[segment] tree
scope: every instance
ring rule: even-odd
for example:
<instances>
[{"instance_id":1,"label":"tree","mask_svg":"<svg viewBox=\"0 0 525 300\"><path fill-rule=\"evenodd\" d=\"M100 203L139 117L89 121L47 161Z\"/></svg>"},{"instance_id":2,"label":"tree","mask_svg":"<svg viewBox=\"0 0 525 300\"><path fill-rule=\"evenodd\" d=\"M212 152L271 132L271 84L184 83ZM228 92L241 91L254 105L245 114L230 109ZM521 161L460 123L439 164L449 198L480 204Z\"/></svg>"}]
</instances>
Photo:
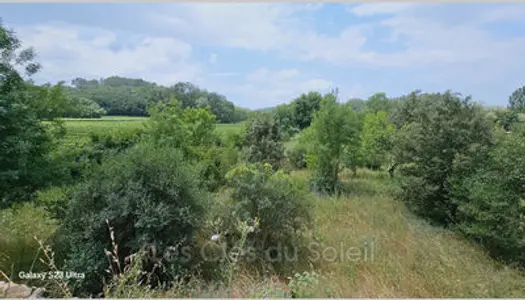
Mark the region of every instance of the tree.
<instances>
[{"instance_id":1,"label":"tree","mask_svg":"<svg viewBox=\"0 0 525 300\"><path fill-rule=\"evenodd\" d=\"M349 99L345 104L350 106L355 111L361 111L365 110L366 106L366 101L358 98L351 98L353 99Z\"/></svg>"},{"instance_id":2,"label":"tree","mask_svg":"<svg viewBox=\"0 0 525 300\"><path fill-rule=\"evenodd\" d=\"M391 103L389 99L386 95L385 93L375 93L375 94L368 98L366 102L365 101L366 108L368 112L375 113L382 111L389 112L391 107Z\"/></svg>"},{"instance_id":3,"label":"tree","mask_svg":"<svg viewBox=\"0 0 525 300\"><path fill-rule=\"evenodd\" d=\"M405 105L401 106L405 114L402 119L409 120L396 134L394 153L396 162L400 164L400 171L402 175L401 184L402 190L400 196L411 210L440 224L448 224L455 221L456 206L451 200L451 189L449 180L454 173L459 171L459 165L455 164L458 158L468 162L468 158L480 152L485 147L491 143L491 124L482 112L480 107L471 101L470 97L463 98L457 94L448 91L444 93L426 94L413 94L409 97L411 110L405 110ZM469 171L468 164L462 164L461 170Z\"/></svg>"},{"instance_id":4,"label":"tree","mask_svg":"<svg viewBox=\"0 0 525 300\"><path fill-rule=\"evenodd\" d=\"M311 170L312 174L311 182L313 190L324 193L332 194L338 191L338 176L340 169L342 155L347 147L349 150L351 146L357 144L359 135L359 119L356 113L348 106L338 104L336 95L332 93L325 96L324 97L319 111L315 113L312 123L306 135L309 140L309 144L307 151L307 167Z\"/></svg>"},{"instance_id":5,"label":"tree","mask_svg":"<svg viewBox=\"0 0 525 300\"><path fill-rule=\"evenodd\" d=\"M523 154L525 150L525 132L522 127L510 133L498 133L497 145L487 153L480 156L474 168L469 165L469 169L474 170L468 174L462 173L456 174L453 179L453 200L458 207L456 227L461 233L485 246L492 255L498 258L525 265L525 247L523 219L525 212L525 204L523 200L525 195L525 158Z\"/></svg>"},{"instance_id":6,"label":"tree","mask_svg":"<svg viewBox=\"0 0 525 300\"><path fill-rule=\"evenodd\" d=\"M107 113L106 111L102 108L95 102L89 99L81 97L77 98L78 97L74 97L70 99L68 107L64 114L65 117L82 118L99 118Z\"/></svg>"},{"instance_id":7,"label":"tree","mask_svg":"<svg viewBox=\"0 0 525 300\"><path fill-rule=\"evenodd\" d=\"M515 110L519 112L525 112L525 86L524 86L517 89L509 96L508 105L510 109Z\"/></svg>"},{"instance_id":8,"label":"tree","mask_svg":"<svg viewBox=\"0 0 525 300\"><path fill-rule=\"evenodd\" d=\"M68 88L67 91L70 98L83 98L92 100L96 103L110 115L127 115L146 116L148 108L153 104L159 101L168 101L172 98L178 99L181 104L182 108L203 108L210 105L211 110L216 116L217 123L232 123L235 119L235 107L233 103L227 100L225 96L204 90L189 82L180 82L170 87L161 86L141 79L134 79L114 76L103 79L97 80L90 80L79 78L72 80L73 87Z\"/></svg>"},{"instance_id":9,"label":"tree","mask_svg":"<svg viewBox=\"0 0 525 300\"><path fill-rule=\"evenodd\" d=\"M282 133L285 135L285 138L288 138L300 131L297 124L295 117L294 107L289 104L283 104L279 105L275 108L274 115L275 120L280 124Z\"/></svg>"},{"instance_id":10,"label":"tree","mask_svg":"<svg viewBox=\"0 0 525 300\"><path fill-rule=\"evenodd\" d=\"M38 63L33 62L35 55L32 48L21 50L21 43L12 31L4 28L0 22L0 148L0 207L5 207L17 202L30 200L34 191L46 184L49 174L47 167L49 163L46 156L51 146L51 138L41 121L54 114L43 113L47 110L37 109L38 101L46 99L36 98L37 93L30 89L28 84L16 69L23 69L28 77L37 72L41 67Z\"/></svg>"},{"instance_id":11,"label":"tree","mask_svg":"<svg viewBox=\"0 0 525 300\"><path fill-rule=\"evenodd\" d=\"M383 111L378 111L380 112L367 114L364 118L362 132L362 150L367 166L373 168L378 168L388 161L387 156L392 147L392 140L395 129L393 124L389 123L387 113Z\"/></svg>"},{"instance_id":12,"label":"tree","mask_svg":"<svg viewBox=\"0 0 525 300\"><path fill-rule=\"evenodd\" d=\"M319 110L321 101L322 101L323 97L320 93L316 92L310 92L306 94L303 94L292 102L294 113L294 118L296 125L299 130L302 130L310 126L312 121L314 112Z\"/></svg>"}]
</instances>

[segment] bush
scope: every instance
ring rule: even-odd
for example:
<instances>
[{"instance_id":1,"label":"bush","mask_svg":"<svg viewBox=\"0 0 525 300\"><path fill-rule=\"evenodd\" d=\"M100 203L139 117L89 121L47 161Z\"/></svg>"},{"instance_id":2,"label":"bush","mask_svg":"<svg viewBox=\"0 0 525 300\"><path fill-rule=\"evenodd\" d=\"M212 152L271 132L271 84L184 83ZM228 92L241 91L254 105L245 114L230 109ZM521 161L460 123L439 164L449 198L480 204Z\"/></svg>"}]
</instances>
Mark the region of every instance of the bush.
<instances>
[{"instance_id":1,"label":"bush","mask_svg":"<svg viewBox=\"0 0 525 300\"><path fill-rule=\"evenodd\" d=\"M50 159L52 163L53 184L58 186L75 184L95 166L101 164L104 159L122 152L138 143L144 132L141 128L131 130L117 130L101 133L90 133L90 141L84 144L76 143L67 143L64 141L55 149L50 154Z\"/></svg>"},{"instance_id":2,"label":"bush","mask_svg":"<svg viewBox=\"0 0 525 300\"><path fill-rule=\"evenodd\" d=\"M74 192L61 232L65 235L69 249L67 264L69 270L86 273L86 278L75 286L75 293L94 293L101 292L103 279L108 277L105 272L107 261L104 253L104 249L113 249L106 221L114 228L116 242L119 248L119 260L124 258L138 251L147 245L151 245L160 256L170 247L191 245L194 232L199 228L203 213L203 207L206 196L198 189L198 181L193 166L186 162L180 150L148 144L140 144L127 152L102 163ZM161 261L165 268L157 275L169 281L170 276L181 272L190 265L179 261Z\"/></svg>"},{"instance_id":3,"label":"bush","mask_svg":"<svg viewBox=\"0 0 525 300\"><path fill-rule=\"evenodd\" d=\"M238 150L232 147L211 147L200 153L201 159L196 163L199 171L200 184L199 186L211 192L215 192L226 184L226 180L225 176L230 169L238 162L239 156Z\"/></svg>"},{"instance_id":4,"label":"bush","mask_svg":"<svg viewBox=\"0 0 525 300\"><path fill-rule=\"evenodd\" d=\"M61 220L64 218L70 203L70 194L73 188L67 187L61 187L56 186L37 192L36 204L41 207L54 219Z\"/></svg>"},{"instance_id":5,"label":"bush","mask_svg":"<svg viewBox=\"0 0 525 300\"><path fill-rule=\"evenodd\" d=\"M33 272L48 271L45 265L40 262L39 258L42 258L42 254L39 250L39 245L35 237L39 240L45 242L54 234L57 224L42 208L38 208L28 203L15 206L9 209L0 210L0 270L7 274L13 280L17 282L21 280L18 276L19 271L29 272L31 269Z\"/></svg>"},{"instance_id":6,"label":"bush","mask_svg":"<svg viewBox=\"0 0 525 300\"><path fill-rule=\"evenodd\" d=\"M230 215L223 218L231 219L228 224L235 224L236 220L253 225L258 221L258 225L254 232L250 233L247 238L247 245L252 247L254 257L260 261L264 261L263 265L283 266L285 262L274 256L275 262L267 261L269 255L284 255L284 250L291 258L294 251L300 247L304 233L311 221L311 204L306 185L301 181L296 180L281 171L273 171L271 166L267 164L244 164L228 172L227 177L229 186L232 190L230 201L231 208ZM226 228L232 233L234 238L239 239L240 235L237 228ZM270 252L273 246L279 253Z\"/></svg>"},{"instance_id":7,"label":"bush","mask_svg":"<svg viewBox=\"0 0 525 300\"><path fill-rule=\"evenodd\" d=\"M457 176L454 187L454 200L458 206L457 221L460 232L481 243L496 257L525 265L525 227L523 223L523 217L525 213L525 178L523 174L525 174L525 131L521 130L504 136L502 141L492 150L478 166L477 170L469 177Z\"/></svg>"},{"instance_id":8,"label":"bush","mask_svg":"<svg viewBox=\"0 0 525 300\"><path fill-rule=\"evenodd\" d=\"M293 147L285 151L286 156L289 162L293 168L298 169L306 168L307 165L306 162L307 146L300 142L296 143L295 143Z\"/></svg>"},{"instance_id":9,"label":"bush","mask_svg":"<svg viewBox=\"0 0 525 300\"><path fill-rule=\"evenodd\" d=\"M264 163L268 163L278 170L284 157L284 148L279 124L273 120L272 115L261 113L250 119L245 128L243 136L243 153L247 161L251 163L255 163L259 162Z\"/></svg>"}]
</instances>

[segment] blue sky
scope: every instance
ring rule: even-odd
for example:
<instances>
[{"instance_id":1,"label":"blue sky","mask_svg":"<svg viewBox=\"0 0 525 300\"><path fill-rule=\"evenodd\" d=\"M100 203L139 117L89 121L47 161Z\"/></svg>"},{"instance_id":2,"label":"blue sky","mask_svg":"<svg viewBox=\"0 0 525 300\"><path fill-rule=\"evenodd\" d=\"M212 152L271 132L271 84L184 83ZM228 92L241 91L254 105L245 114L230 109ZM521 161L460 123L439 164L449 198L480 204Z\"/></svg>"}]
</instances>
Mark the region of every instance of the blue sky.
<instances>
[{"instance_id":1,"label":"blue sky","mask_svg":"<svg viewBox=\"0 0 525 300\"><path fill-rule=\"evenodd\" d=\"M506 105L508 97L516 88L525 85L525 3L490 4L369 2L362 3L140 3L0 4L0 15L4 24L15 30L25 46L33 46L44 68L34 79L38 82L69 81L75 77L98 78L116 75L143 79L167 85L182 81L189 81L209 90L219 92L238 105L250 108L260 108L288 102L300 94L312 90L325 92L338 86L341 98L365 98L376 92L384 92L391 96L400 96L416 89L433 92L449 89L473 96L474 100L489 105Z\"/></svg>"}]
</instances>

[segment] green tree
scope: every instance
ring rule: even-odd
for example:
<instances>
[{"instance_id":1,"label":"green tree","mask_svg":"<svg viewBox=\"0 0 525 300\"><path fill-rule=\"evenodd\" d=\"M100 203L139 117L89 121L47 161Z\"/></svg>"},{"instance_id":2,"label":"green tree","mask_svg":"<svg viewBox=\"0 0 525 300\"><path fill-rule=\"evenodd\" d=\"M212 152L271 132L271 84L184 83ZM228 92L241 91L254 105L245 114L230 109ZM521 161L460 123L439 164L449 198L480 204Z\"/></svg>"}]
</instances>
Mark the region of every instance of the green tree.
<instances>
[{"instance_id":1,"label":"green tree","mask_svg":"<svg viewBox=\"0 0 525 300\"><path fill-rule=\"evenodd\" d=\"M358 98L351 98L353 99L349 99L345 104L350 106L355 111L361 111L365 110L367 104L366 101Z\"/></svg>"},{"instance_id":2,"label":"green tree","mask_svg":"<svg viewBox=\"0 0 525 300\"><path fill-rule=\"evenodd\" d=\"M362 150L367 166L371 168L378 168L383 165L388 161L388 154L392 147L392 140L395 129L394 125L389 122L387 113L383 111L378 111L380 112L367 114L364 119L362 130Z\"/></svg>"},{"instance_id":3,"label":"green tree","mask_svg":"<svg viewBox=\"0 0 525 300\"><path fill-rule=\"evenodd\" d=\"M303 94L292 102L294 119L297 127L300 131L310 126L313 118L314 112L320 110L320 104L323 98L321 94L317 92L310 92L306 94Z\"/></svg>"},{"instance_id":4,"label":"green tree","mask_svg":"<svg viewBox=\"0 0 525 300\"><path fill-rule=\"evenodd\" d=\"M517 89L509 96L508 105L510 109L515 110L519 112L525 112L525 86L524 86Z\"/></svg>"},{"instance_id":5,"label":"green tree","mask_svg":"<svg viewBox=\"0 0 525 300\"><path fill-rule=\"evenodd\" d=\"M276 107L274 112L274 116L276 120L281 126L281 130L286 139L292 136L300 131L296 121L295 116L294 107L290 104L283 104Z\"/></svg>"},{"instance_id":6,"label":"green tree","mask_svg":"<svg viewBox=\"0 0 525 300\"><path fill-rule=\"evenodd\" d=\"M491 124L482 112L480 107L471 101L470 97L463 98L459 95L448 91L444 93L426 94L411 94L409 103L412 110L406 110L407 116L401 116L406 120L410 120L397 132L394 149L395 159L400 165L402 191L400 196L411 210L438 223L447 224L455 221L456 206L451 200L451 190L449 180L452 174L458 171L454 163L458 157L470 157L477 153L491 142ZM463 166L463 170L468 170L468 166Z\"/></svg>"},{"instance_id":7,"label":"green tree","mask_svg":"<svg viewBox=\"0 0 525 300\"><path fill-rule=\"evenodd\" d=\"M78 97L74 97L70 99L68 107L65 111L64 115L65 117L82 118L99 118L107 113L103 108L102 108L95 102L90 99L85 98L81 97L77 98Z\"/></svg>"},{"instance_id":8,"label":"green tree","mask_svg":"<svg viewBox=\"0 0 525 300\"><path fill-rule=\"evenodd\" d=\"M523 224L523 217L525 213L525 176L525 158L523 154L525 150L525 132L522 127L509 133L499 132L496 146L487 153L482 153L476 161L476 169L469 164L469 169L473 171L467 173L463 172L456 174L451 182L453 183L453 200L458 207L456 228L463 234L485 246L492 255L503 260L525 264L525 228Z\"/></svg>"},{"instance_id":9,"label":"green tree","mask_svg":"<svg viewBox=\"0 0 525 300\"><path fill-rule=\"evenodd\" d=\"M314 118L307 134L310 144L307 150L307 165L312 173L311 183L314 190L318 192L332 194L338 190L338 175L340 170L342 155L346 148L350 149L352 145L358 144L359 132L359 117L349 106L337 104L337 95L332 93L325 96L321 104L320 110L314 114Z\"/></svg>"},{"instance_id":10,"label":"green tree","mask_svg":"<svg viewBox=\"0 0 525 300\"><path fill-rule=\"evenodd\" d=\"M47 109L37 109L40 101L46 101L53 98L37 98L38 93L35 92L16 69L23 69L28 77L37 72L41 68L38 63L33 62L35 55L31 48L21 50L21 43L12 31L4 27L0 24L0 144L1 148L0 155L0 207L5 207L15 202L27 201L34 192L48 182L50 175L48 171L49 162L47 156L52 145L50 136L41 121L45 119L52 119L53 113L46 113ZM58 92L57 89L51 89L51 93Z\"/></svg>"},{"instance_id":11,"label":"green tree","mask_svg":"<svg viewBox=\"0 0 525 300\"><path fill-rule=\"evenodd\" d=\"M389 112L391 108L391 102L385 93L375 93L375 94L369 97L365 103L367 111L369 112L374 113L381 111Z\"/></svg>"}]
</instances>

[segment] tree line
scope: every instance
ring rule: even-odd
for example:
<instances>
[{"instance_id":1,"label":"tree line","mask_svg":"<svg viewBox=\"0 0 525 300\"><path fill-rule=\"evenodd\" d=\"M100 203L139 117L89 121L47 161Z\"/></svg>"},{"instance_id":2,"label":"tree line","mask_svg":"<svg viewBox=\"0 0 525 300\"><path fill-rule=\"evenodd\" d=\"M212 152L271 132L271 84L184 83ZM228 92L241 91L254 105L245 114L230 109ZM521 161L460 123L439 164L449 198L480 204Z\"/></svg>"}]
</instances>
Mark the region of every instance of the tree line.
<instances>
[{"instance_id":1,"label":"tree line","mask_svg":"<svg viewBox=\"0 0 525 300\"><path fill-rule=\"evenodd\" d=\"M189 82L180 82L168 87L139 79L133 79L115 76L98 80L92 79L76 78L71 81L71 86L64 87L65 93L71 100L70 108L65 115L69 117L99 117L105 114L110 115L143 116L148 116L147 109L151 104L161 100L175 98L179 100L184 108L190 108L210 106L211 110L216 116L219 123L233 123L242 121L247 118L248 110L240 107L236 107L232 102L227 100L225 96L202 89Z\"/></svg>"}]
</instances>

